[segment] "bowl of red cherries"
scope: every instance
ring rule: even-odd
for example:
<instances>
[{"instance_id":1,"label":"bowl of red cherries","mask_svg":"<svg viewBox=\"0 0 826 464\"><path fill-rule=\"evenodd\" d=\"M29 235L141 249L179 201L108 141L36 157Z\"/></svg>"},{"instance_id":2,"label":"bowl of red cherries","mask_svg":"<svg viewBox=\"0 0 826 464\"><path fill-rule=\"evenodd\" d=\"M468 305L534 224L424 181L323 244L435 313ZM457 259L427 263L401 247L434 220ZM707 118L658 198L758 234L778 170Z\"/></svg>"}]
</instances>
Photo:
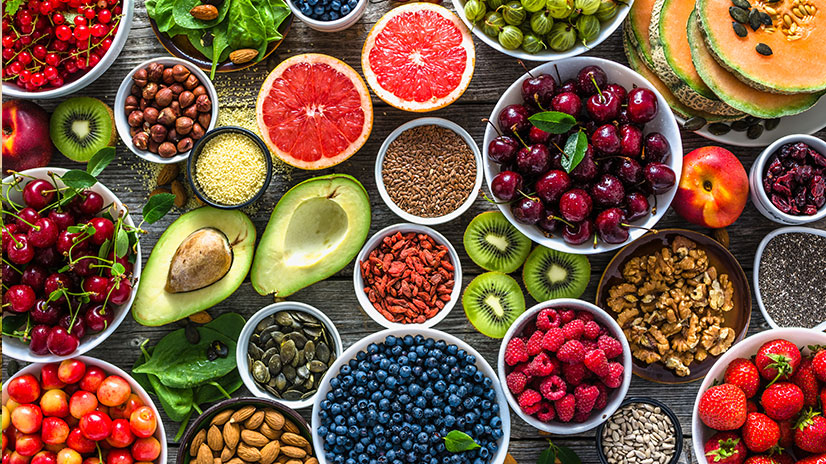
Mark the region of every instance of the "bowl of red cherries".
<instances>
[{"instance_id":1,"label":"bowl of red cherries","mask_svg":"<svg viewBox=\"0 0 826 464\"><path fill-rule=\"evenodd\" d=\"M593 57L576 57L542 65L528 72L505 91L490 116L483 143L485 176L494 202L508 219L523 233L535 242L556 250L580 254L593 254L617 249L640 237L663 217L675 194L682 167L682 146L678 125L667 103L655 88L639 74L617 63Z\"/></svg>"},{"instance_id":2,"label":"bowl of red cherries","mask_svg":"<svg viewBox=\"0 0 826 464\"><path fill-rule=\"evenodd\" d=\"M103 342L123 321L133 301L141 267L141 254L137 229L125 207L111 191L84 172L53 168L37 168L8 176L3 181L2 278L5 289L2 301L3 319L3 353L13 358L31 362L54 362L83 354Z\"/></svg>"}]
</instances>

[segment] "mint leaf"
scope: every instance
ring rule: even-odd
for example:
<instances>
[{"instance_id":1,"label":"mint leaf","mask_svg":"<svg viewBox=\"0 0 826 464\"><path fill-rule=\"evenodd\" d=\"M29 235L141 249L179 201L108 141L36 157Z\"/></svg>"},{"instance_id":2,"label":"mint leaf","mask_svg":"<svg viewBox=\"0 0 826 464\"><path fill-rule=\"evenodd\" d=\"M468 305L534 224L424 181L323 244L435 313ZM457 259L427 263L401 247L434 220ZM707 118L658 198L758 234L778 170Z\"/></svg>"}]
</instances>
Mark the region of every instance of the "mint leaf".
<instances>
[{"instance_id":1,"label":"mint leaf","mask_svg":"<svg viewBox=\"0 0 826 464\"><path fill-rule=\"evenodd\" d=\"M174 203L175 195L170 193L162 193L151 196L142 211L143 220L148 223L153 223L159 220L170 211Z\"/></svg>"},{"instance_id":2,"label":"mint leaf","mask_svg":"<svg viewBox=\"0 0 826 464\"><path fill-rule=\"evenodd\" d=\"M444 437L446 449L452 453L457 453L475 449L480 447L470 436L463 432L456 430L452 430Z\"/></svg>"},{"instance_id":3,"label":"mint leaf","mask_svg":"<svg viewBox=\"0 0 826 464\"><path fill-rule=\"evenodd\" d=\"M86 172L92 176L97 176L115 159L115 147L104 147L97 152L90 160L87 165Z\"/></svg>"},{"instance_id":4,"label":"mint leaf","mask_svg":"<svg viewBox=\"0 0 826 464\"><path fill-rule=\"evenodd\" d=\"M572 116L566 113L554 111L546 111L531 115L528 119L534 126L548 133L555 134L562 134L567 132L576 125L576 119Z\"/></svg>"},{"instance_id":5,"label":"mint leaf","mask_svg":"<svg viewBox=\"0 0 826 464\"><path fill-rule=\"evenodd\" d=\"M580 130L576 133L571 135L566 142L561 163L566 172L571 173L583 159L588 145L587 137L584 132Z\"/></svg>"},{"instance_id":6,"label":"mint leaf","mask_svg":"<svg viewBox=\"0 0 826 464\"><path fill-rule=\"evenodd\" d=\"M83 190L93 186L97 183L97 179L95 177L84 171L78 170L69 170L60 177L64 184L76 190Z\"/></svg>"}]
</instances>

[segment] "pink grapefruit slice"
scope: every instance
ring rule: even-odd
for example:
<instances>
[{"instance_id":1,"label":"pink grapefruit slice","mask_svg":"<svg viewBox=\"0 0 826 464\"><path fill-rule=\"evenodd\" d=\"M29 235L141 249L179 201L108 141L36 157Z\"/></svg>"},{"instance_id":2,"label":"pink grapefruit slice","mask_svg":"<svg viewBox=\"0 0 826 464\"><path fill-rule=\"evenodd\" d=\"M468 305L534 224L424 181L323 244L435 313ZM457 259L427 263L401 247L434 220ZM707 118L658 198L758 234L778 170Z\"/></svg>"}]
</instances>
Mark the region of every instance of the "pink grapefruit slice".
<instances>
[{"instance_id":1,"label":"pink grapefruit slice","mask_svg":"<svg viewBox=\"0 0 826 464\"><path fill-rule=\"evenodd\" d=\"M362 68L369 86L377 96L390 105L406 111L422 112L435 110L451 104L461 96L469 85L475 67L475 50L471 34L460 18L442 6L429 3L409 3L391 10L378 21L368 36L362 50Z\"/></svg>"},{"instance_id":2,"label":"pink grapefruit slice","mask_svg":"<svg viewBox=\"0 0 826 464\"><path fill-rule=\"evenodd\" d=\"M327 168L341 163L357 152L365 143L372 129L373 115L372 104L367 86L357 72L343 61L324 54L303 54L289 58L281 63L269 74L259 93L257 103L257 121L263 140L277 157L288 164L303 169L314 170Z\"/></svg>"}]
</instances>

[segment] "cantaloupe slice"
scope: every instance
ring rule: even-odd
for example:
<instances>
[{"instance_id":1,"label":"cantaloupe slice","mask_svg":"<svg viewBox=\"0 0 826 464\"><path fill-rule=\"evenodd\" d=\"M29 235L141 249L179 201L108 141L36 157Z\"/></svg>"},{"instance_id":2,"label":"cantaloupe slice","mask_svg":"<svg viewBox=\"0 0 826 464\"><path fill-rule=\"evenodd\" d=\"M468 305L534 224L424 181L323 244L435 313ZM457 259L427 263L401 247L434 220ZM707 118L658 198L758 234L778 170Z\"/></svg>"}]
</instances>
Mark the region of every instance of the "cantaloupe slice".
<instances>
[{"instance_id":1,"label":"cantaloupe slice","mask_svg":"<svg viewBox=\"0 0 826 464\"><path fill-rule=\"evenodd\" d=\"M725 102L731 106L748 114L762 118L773 118L797 114L806 110L815 104L823 93L786 95L774 94L758 90L741 81L731 73L717 63L706 47L696 20L696 13L692 13L688 23L687 30L688 41L691 48L691 57L697 71L705 83Z\"/></svg>"},{"instance_id":2,"label":"cantaloupe slice","mask_svg":"<svg viewBox=\"0 0 826 464\"><path fill-rule=\"evenodd\" d=\"M651 53L651 48L649 40L649 27L651 23L651 18L656 0L635 0L631 6L624 26L627 30L627 38L645 64L653 69L654 64Z\"/></svg>"},{"instance_id":3,"label":"cantaloupe slice","mask_svg":"<svg viewBox=\"0 0 826 464\"><path fill-rule=\"evenodd\" d=\"M826 42L826 20L824 16L826 0L807 0L800 2L783 0L768 4L761 0L752 1L752 6L762 11L769 5L778 14L772 15L773 27L762 27L755 32L749 27L747 37L739 38L733 30L729 9L732 5L731 0L697 0L696 6L700 28L709 51L721 65L750 86L773 93L811 93L826 89L826 54L823 47ZM798 18L791 10L800 3L815 6L815 14L801 14L802 18ZM772 51L772 55L764 56L756 51L756 46L761 43L768 45ZM787 28L784 21L786 14L795 29Z\"/></svg>"}]
</instances>

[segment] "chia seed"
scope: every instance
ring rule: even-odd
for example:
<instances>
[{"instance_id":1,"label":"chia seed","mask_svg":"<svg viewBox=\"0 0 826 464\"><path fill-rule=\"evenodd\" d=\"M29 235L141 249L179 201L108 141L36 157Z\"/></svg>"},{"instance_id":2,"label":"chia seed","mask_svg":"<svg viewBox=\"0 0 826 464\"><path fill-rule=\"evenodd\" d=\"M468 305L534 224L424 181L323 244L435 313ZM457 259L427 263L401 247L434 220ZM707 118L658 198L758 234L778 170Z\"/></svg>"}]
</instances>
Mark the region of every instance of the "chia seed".
<instances>
[{"instance_id":1,"label":"chia seed","mask_svg":"<svg viewBox=\"0 0 826 464\"><path fill-rule=\"evenodd\" d=\"M764 306L767 312L779 326L813 328L826 320L826 307L823 303L826 299L826 237L807 233L787 233L778 235L767 244L760 259L758 278L758 283Z\"/></svg>"}]
</instances>

